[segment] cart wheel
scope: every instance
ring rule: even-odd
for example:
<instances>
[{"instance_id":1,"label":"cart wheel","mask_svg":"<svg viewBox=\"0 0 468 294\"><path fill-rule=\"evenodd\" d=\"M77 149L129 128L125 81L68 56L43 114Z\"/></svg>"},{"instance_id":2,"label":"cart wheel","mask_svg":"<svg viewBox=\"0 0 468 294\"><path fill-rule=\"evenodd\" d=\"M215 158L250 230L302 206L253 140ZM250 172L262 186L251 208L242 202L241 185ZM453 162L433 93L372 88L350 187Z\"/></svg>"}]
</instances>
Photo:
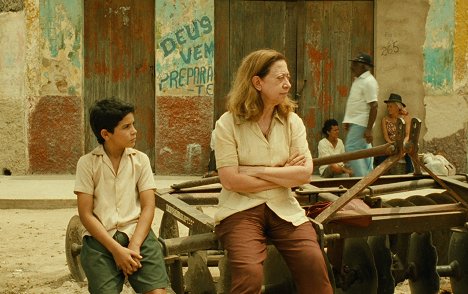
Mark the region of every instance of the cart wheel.
<instances>
[{"instance_id":1,"label":"cart wheel","mask_svg":"<svg viewBox=\"0 0 468 294\"><path fill-rule=\"evenodd\" d=\"M415 206L413 203L405 199L395 198L393 199L391 199L387 201L386 200L386 204L390 205L392 207L404 207Z\"/></svg>"},{"instance_id":2,"label":"cart wheel","mask_svg":"<svg viewBox=\"0 0 468 294\"><path fill-rule=\"evenodd\" d=\"M82 224L78 215L74 215L70 220L68 224L66 232L65 245L65 250L67 262L68 267L72 277L79 282L83 282L85 279L85 275L81 265L80 256L81 249L82 243L82 235L84 228Z\"/></svg>"},{"instance_id":3,"label":"cart wheel","mask_svg":"<svg viewBox=\"0 0 468 294\"><path fill-rule=\"evenodd\" d=\"M395 281L393 277L391 269L392 265L392 254L389 247L388 241L388 237L385 235L378 236L369 236L367 242L373 254L378 277L378 289L377 293L382 294L393 294L395 289Z\"/></svg>"},{"instance_id":4,"label":"cart wheel","mask_svg":"<svg viewBox=\"0 0 468 294\"><path fill-rule=\"evenodd\" d=\"M442 193L431 193L425 196L435 201L438 204L449 204L456 203L456 202L448 193L444 192Z\"/></svg>"},{"instance_id":5,"label":"cart wheel","mask_svg":"<svg viewBox=\"0 0 468 294\"><path fill-rule=\"evenodd\" d=\"M189 253L188 262L188 268L184 278L186 289L189 293L195 294L212 293L216 293L216 287L213 280L212 276L207 265L206 256L206 251L198 251Z\"/></svg>"},{"instance_id":6,"label":"cart wheel","mask_svg":"<svg viewBox=\"0 0 468 294\"><path fill-rule=\"evenodd\" d=\"M409 245L410 235L409 233L402 233L400 234L393 234L389 235L390 248L393 255L393 263L392 268L393 272L393 276L395 280L395 284L398 284L406 279L407 259ZM392 207L403 207L416 206L412 203L405 199L392 199L386 202L386 203Z\"/></svg>"},{"instance_id":7,"label":"cart wheel","mask_svg":"<svg viewBox=\"0 0 468 294\"><path fill-rule=\"evenodd\" d=\"M432 199L425 196L419 195L415 195L407 198L405 199L410 202L417 206L430 205L436 205L437 203L433 200Z\"/></svg>"},{"instance_id":8,"label":"cart wheel","mask_svg":"<svg viewBox=\"0 0 468 294\"><path fill-rule=\"evenodd\" d=\"M377 271L371 249L364 238L349 238L345 240L343 252L343 263L341 288L337 288L336 293L349 294L360 294L364 293L369 294L376 294L378 286L377 275Z\"/></svg>"},{"instance_id":9,"label":"cart wheel","mask_svg":"<svg viewBox=\"0 0 468 294\"><path fill-rule=\"evenodd\" d=\"M447 257L449 242L451 234L450 229L445 229L441 230L435 230L431 231L432 237L432 244L436 247L438 259L438 264L443 265L447 264ZM440 201L448 201L443 199L448 196L437 193L433 193L431 197L427 197L432 194L428 194L427 196L412 196L407 198L407 200L413 203L418 206L425 205L435 205L439 203L433 199L437 199Z\"/></svg>"},{"instance_id":10,"label":"cart wheel","mask_svg":"<svg viewBox=\"0 0 468 294\"><path fill-rule=\"evenodd\" d=\"M430 231L422 233L412 233L410 243L408 258L408 266L409 283L412 294L434 294L438 293L440 285L440 278L437 272L436 266L437 264L437 256L436 249L433 245Z\"/></svg>"},{"instance_id":11,"label":"cart wheel","mask_svg":"<svg viewBox=\"0 0 468 294\"><path fill-rule=\"evenodd\" d=\"M448 255L448 259L449 263L453 263L457 264L457 275L450 277L451 284L453 293L456 294L468 293L468 231L464 229L457 229L452 232L449 249Z\"/></svg>"}]
</instances>

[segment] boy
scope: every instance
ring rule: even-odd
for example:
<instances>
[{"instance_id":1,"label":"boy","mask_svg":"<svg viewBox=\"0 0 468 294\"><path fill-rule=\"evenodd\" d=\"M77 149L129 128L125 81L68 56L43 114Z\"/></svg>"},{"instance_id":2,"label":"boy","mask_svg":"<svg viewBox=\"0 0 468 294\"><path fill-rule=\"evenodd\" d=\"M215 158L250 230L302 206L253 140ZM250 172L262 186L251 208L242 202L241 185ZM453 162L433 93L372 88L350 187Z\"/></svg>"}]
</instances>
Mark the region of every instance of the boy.
<instances>
[{"instance_id":1,"label":"boy","mask_svg":"<svg viewBox=\"0 0 468 294\"><path fill-rule=\"evenodd\" d=\"M95 103L90 112L90 125L100 145L89 153L81 157L77 164L76 179L74 192L77 196L78 210L81 221L85 228L80 260L88 281L89 293L121 293L126 278L137 293L166 293L165 289L169 284L160 244L151 228L155 209L155 184L149 160L146 154L134 149L137 131L134 126L134 106L115 99L105 99Z\"/></svg>"}]
</instances>

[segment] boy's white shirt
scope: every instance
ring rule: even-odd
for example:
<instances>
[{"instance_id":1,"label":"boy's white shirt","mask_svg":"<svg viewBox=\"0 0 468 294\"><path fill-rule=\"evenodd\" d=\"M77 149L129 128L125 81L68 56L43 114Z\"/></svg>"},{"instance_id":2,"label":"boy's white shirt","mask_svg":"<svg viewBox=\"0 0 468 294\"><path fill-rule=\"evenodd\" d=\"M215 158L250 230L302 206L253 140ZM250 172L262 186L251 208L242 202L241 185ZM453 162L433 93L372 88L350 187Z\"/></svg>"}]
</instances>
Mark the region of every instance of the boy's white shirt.
<instances>
[{"instance_id":1,"label":"boy's white shirt","mask_svg":"<svg viewBox=\"0 0 468 294\"><path fill-rule=\"evenodd\" d=\"M141 211L139 196L140 191L152 190L156 189L154 178L148 156L144 153L132 148L126 148L122 156L117 174L114 171L113 166L102 145L98 145L94 150L80 158L77 165L74 193L82 192L86 194L93 195L93 212L106 229L110 236L113 236L117 230L126 233L130 239L135 230ZM90 235L88 231L84 231L83 235Z\"/></svg>"}]
</instances>

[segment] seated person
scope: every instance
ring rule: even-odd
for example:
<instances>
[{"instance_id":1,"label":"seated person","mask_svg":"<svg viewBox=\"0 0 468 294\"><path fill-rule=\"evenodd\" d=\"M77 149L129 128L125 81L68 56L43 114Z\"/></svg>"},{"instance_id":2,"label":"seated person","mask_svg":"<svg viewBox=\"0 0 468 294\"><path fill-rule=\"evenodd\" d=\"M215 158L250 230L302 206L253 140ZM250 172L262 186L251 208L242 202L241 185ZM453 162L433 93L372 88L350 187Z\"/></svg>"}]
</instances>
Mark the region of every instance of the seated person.
<instances>
[{"instance_id":1,"label":"seated person","mask_svg":"<svg viewBox=\"0 0 468 294\"><path fill-rule=\"evenodd\" d=\"M339 137L339 131L338 122L334 119L328 119L324 124L322 131L325 137L319 142L318 147L318 157L330 156L340 154L345 152L345 148L343 142ZM352 170L348 167L342 162L328 165L323 165L319 167L319 172L321 176L326 178L341 177L348 177L352 176Z\"/></svg>"},{"instance_id":2,"label":"seated person","mask_svg":"<svg viewBox=\"0 0 468 294\"><path fill-rule=\"evenodd\" d=\"M91 109L89 116L90 124L99 144L94 150L81 157L77 163L74 193L77 195L77 206L80 219L85 229L80 256L81 265L88 281L88 289L90 293L120 293L126 280L130 283L135 292L148 294L167 293L166 289L169 285L162 248L151 227L155 211L155 186L153 174L148 156L144 153L134 149L137 135L134 123L134 106L121 100L113 99L104 99L96 102Z\"/></svg>"},{"instance_id":3,"label":"seated person","mask_svg":"<svg viewBox=\"0 0 468 294\"><path fill-rule=\"evenodd\" d=\"M398 118L403 118L405 122L405 135L404 142L407 142L409 140L410 122L410 118L406 109L405 110L406 105L402 101L402 97L397 94L391 93L388 100L383 101L387 104L387 115L382 118L382 130L384 138L387 143L391 143L395 142L397 133L397 128L396 126ZM405 172L409 173L413 172L413 167L412 162L410 157L406 154L404 158L405 162ZM381 156L376 158L375 162L377 165L385 160L386 156Z\"/></svg>"}]
</instances>

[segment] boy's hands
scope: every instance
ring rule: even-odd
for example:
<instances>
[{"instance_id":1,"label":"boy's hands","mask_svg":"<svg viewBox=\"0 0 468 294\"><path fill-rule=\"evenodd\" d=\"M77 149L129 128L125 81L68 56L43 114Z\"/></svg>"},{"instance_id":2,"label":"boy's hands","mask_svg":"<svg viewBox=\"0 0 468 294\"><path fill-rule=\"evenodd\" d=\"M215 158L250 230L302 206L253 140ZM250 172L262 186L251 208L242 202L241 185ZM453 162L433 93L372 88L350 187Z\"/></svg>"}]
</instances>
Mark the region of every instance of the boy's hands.
<instances>
[{"instance_id":1,"label":"boy's hands","mask_svg":"<svg viewBox=\"0 0 468 294\"><path fill-rule=\"evenodd\" d=\"M136 262L138 266L137 270L142 267L142 265L140 261L142 258L142 256L140 254L140 246L134 245L131 240L128 246L128 250L129 249L134 252L138 255L138 258L133 258L135 262Z\"/></svg>"},{"instance_id":2,"label":"boy's hands","mask_svg":"<svg viewBox=\"0 0 468 294\"><path fill-rule=\"evenodd\" d=\"M139 249L137 251L122 246L115 252L113 252L113 256L118 268L122 270L126 276L132 275L135 272L142 266L140 262L142 257L139 253Z\"/></svg>"}]
</instances>

